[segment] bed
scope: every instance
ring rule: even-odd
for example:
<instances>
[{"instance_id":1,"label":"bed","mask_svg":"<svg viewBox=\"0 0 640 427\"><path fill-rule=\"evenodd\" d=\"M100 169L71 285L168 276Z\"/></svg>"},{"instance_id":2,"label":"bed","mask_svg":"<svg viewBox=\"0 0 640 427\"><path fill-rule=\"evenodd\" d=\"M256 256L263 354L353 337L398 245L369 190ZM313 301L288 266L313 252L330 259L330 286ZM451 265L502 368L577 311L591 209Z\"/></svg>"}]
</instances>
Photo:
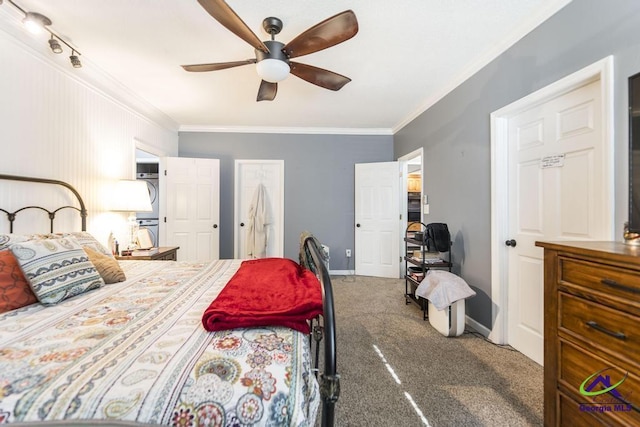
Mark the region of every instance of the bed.
<instances>
[{"instance_id":1,"label":"bed","mask_svg":"<svg viewBox=\"0 0 640 427\"><path fill-rule=\"evenodd\" d=\"M104 260L111 254L85 230L87 213L83 200L74 188L64 182L35 178L0 175L0 179L65 187L75 196L77 204L53 209L31 206L11 210L0 207L7 217L10 233L0 234L0 253L12 252L38 300L0 314L0 424L19 425L93 425L258 426L314 426L318 417L324 427L333 425L335 405L339 395L339 377L336 370L336 339L331 284L319 242L310 234L301 239L300 262L282 259L254 260L220 260L204 263L165 261L126 261ZM240 277L257 277L268 277L269 286L287 275L306 278L302 292L300 282L286 294L319 293L319 315L300 323L300 312L294 322L264 321L261 312L225 312L218 318L221 301L228 301L227 307L235 308L236 302L228 296L241 290L251 294L265 281L251 280L237 283ZM74 269L75 287L62 297L60 291L45 293L40 285L51 281L34 273L40 267L26 264L21 251L37 251L54 246L57 257L66 250L90 255L80 261L95 267L98 259L123 274L127 280L98 285ZM27 209L45 210L50 221L48 233L29 235L11 233L16 215ZM78 211L81 231L54 231L55 216L62 210ZM225 321L231 316L239 317L240 327L231 328ZM277 270L281 275L263 273Z\"/></svg>"}]
</instances>

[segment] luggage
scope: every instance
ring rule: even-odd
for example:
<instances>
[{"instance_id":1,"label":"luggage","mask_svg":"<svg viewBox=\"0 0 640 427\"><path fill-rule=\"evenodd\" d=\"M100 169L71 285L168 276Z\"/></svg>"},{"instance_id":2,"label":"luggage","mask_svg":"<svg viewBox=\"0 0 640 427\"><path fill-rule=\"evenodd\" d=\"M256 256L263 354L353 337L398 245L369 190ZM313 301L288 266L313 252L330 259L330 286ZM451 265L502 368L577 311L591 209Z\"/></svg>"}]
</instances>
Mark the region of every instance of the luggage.
<instances>
[{"instance_id":1,"label":"luggage","mask_svg":"<svg viewBox=\"0 0 640 427\"><path fill-rule=\"evenodd\" d=\"M427 249L430 252L449 252L451 241L451 237L446 223L429 223L426 227L424 238Z\"/></svg>"}]
</instances>

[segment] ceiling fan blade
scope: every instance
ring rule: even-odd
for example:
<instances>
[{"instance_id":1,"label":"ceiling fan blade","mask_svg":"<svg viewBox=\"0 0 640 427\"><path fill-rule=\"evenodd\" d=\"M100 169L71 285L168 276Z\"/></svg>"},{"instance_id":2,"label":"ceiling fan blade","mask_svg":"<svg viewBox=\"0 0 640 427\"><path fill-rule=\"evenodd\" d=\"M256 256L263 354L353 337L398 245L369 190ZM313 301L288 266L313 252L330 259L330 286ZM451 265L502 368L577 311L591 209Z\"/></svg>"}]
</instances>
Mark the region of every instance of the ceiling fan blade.
<instances>
[{"instance_id":1,"label":"ceiling fan blade","mask_svg":"<svg viewBox=\"0 0 640 427\"><path fill-rule=\"evenodd\" d=\"M299 35L283 47L283 51L291 58L294 58L316 52L330 47L352 38L358 31L358 23L355 15L353 11L347 10L331 17L315 25Z\"/></svg>"},{"instance_id":2,"label":"ceiling fan blade","mask_svg":"<svg viewBox=\"0 0 640 427\"><path fill-rule=\"evenodd\" d=\"M271 101L275 99L277 92L277 83L273 83L262 80L259 89L257 97L257 101Z\"/></svg>"},{"instance_id":3,"label":"ceiling fan blade","mask_svg":"<svg viewBox=\"0 0 640 427\"><path fill-rule=\"evenodd\" d=\"M198 0L201 6L215 19L221 24L233 33L254 47L254 48L264 52L269 52L268 48L265 45L237 14L229 7L225 1L221 0Z\"/></svg>"},{"instance_id":4,"label":"ceiling fan blade","mask_svg":"<svg viewBox=\"0 0 640 427\"><path fill-rule=\"evenodd\" d=\"M291 72L294 75L308 82L327 89L335 91L340 90L343 86L351 81L351 79L345 76L320 68L296 62L290 62Z\"/></svg>"},{"instance_id":5,"label":"ceiling fan blade","mask_svg":"<svg viewBox=\"0 0 640 427\"><path fill-rule=\"evenodd\" d=\"M256 62L256 59L248 59L241 61L226 62L220 63L199 64L189 65L182 65L183 69L190 72L204 72L221 70L225 69L239 66L252 64Z\"/></svg>"}]
</instances>

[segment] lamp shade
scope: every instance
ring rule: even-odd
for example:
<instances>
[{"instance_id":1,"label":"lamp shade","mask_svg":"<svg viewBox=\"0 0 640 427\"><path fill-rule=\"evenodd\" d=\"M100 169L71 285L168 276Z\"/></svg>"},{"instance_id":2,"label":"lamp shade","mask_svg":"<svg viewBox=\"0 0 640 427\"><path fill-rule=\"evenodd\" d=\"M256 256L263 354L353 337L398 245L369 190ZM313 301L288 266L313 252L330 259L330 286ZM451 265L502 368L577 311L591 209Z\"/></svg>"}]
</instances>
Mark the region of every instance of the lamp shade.
<instances>
[{"instance_id":1,"label":"lamp shade","mask_svg":"<svg viewBox=\"0 0 640 427\"><path fill-rule=\"evenodd\" d=\"M115 183L112 194L110 206L110 210L114 211L129 212L152 212L152 207L146 182L141 180L121 180Z\"/></svg>"}]
</instances>

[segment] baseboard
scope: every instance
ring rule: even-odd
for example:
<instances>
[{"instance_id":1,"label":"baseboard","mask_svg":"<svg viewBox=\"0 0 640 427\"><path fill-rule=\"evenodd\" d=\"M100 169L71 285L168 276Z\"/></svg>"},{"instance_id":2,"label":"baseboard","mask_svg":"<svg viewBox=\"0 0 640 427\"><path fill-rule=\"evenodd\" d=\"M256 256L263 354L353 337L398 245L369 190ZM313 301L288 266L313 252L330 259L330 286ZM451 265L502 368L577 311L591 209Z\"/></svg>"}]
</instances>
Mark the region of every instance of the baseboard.
<instances>
[{"instance_id":1,"label":"baseboard","mask_svg":"<svg viewBox=\"0 0 640 427\"><path fill-rule=\"evenodd\" d=\"M331 276L338 276L342 275L343 276L354 275L356 271L352 270L330 270L329 272Z\"/></svg>"},{"instance_id":2,"label":"baseboard","mask_svg":"<svg viewBox=\"0 0 640 427\"><path fill-rule=\"evenodd\" d=\"M491 331L488 328L471 318L467 315L465 320L466 324L481 334L485 337L488 337Z\"/></svg>"}]
</instances>

